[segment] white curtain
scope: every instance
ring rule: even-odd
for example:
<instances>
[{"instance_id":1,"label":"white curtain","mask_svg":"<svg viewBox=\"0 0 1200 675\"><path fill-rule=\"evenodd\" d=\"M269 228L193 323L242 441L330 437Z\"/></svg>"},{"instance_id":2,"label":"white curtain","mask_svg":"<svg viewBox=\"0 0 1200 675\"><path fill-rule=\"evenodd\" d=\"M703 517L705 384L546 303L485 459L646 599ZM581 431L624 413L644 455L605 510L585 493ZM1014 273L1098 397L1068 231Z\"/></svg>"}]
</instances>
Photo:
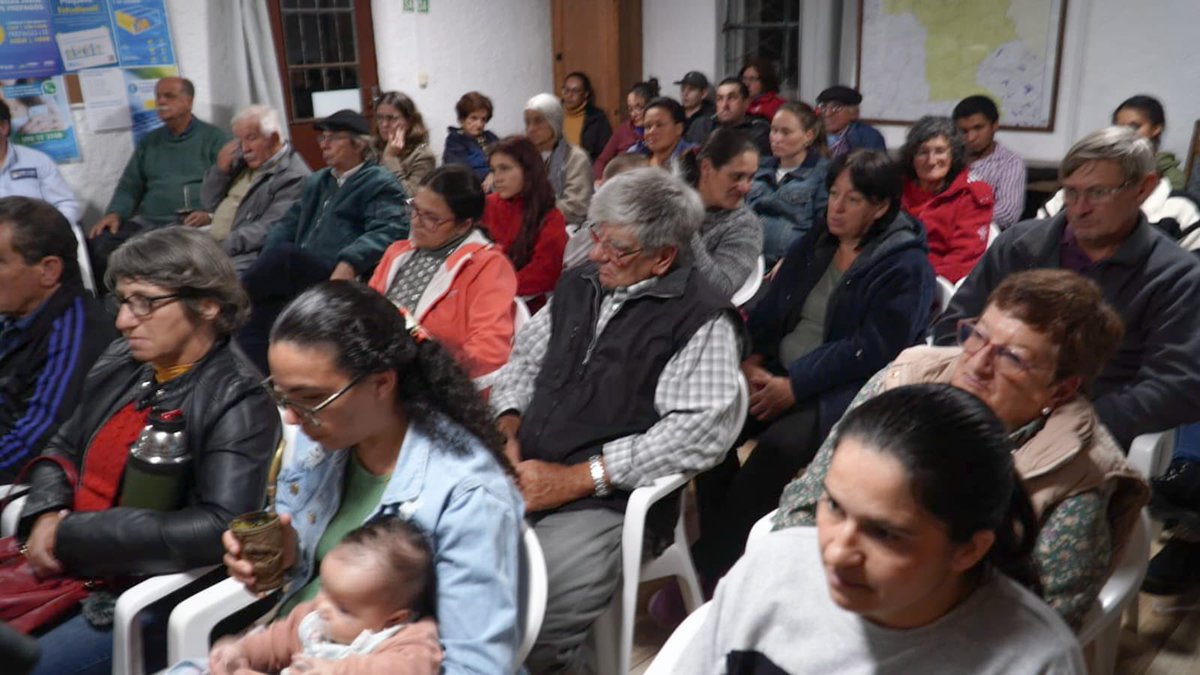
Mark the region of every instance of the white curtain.
<instances>
[{"instance_id":1,"label":"white curtain","mask_svg":"<svg viewBox=\"0 0 1200 675\"><path fill-rule=\"evenodd\" d=\"M267 4L264 0L235 0L231 3L213 3L210 16L215 34L227 36L228 51L213 44L210 54L215 92L227 106L230 119L240 109L251 104L267 104L278 111L282 119L286 120L284 90L281 82ZM287 138L289 129L285 123L281 132ZM227 127L229 119L222 120Z\"/></svg>"}]
</instances>

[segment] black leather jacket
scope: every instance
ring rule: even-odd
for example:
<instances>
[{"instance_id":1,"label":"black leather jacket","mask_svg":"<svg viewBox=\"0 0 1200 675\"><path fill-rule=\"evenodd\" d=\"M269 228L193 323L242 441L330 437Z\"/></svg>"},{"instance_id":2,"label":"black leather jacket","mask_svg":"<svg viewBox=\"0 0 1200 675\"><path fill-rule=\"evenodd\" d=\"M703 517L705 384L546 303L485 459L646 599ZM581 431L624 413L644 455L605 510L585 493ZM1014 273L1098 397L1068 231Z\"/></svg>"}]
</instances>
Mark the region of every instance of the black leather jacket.
<instances>
[{"instance_id":1,"label":"black leather jacket","mask_svg":"<svg viewBox=\"0 0 1200 675\"><path fill-rule=\"evenodd\" d=\"M62 521L56 535L55 555L69 574L84 577L100 577L172 573L220 562L224 550L219 537L235 515L262 508L271 457L281 435L279 414L266 392L257 385L256 371L223 339L186 374L157 387L154 383L152 367L132 359L126 340L118 339L104 352L87 376L80 405L68 421L61 426L42 454L60 454L79 466L96 432L118 411L132 400L150 400L157 409L182 409L185 422L185 444L192 456L192 484L182 510L167 512L121 506L98 512L73 513ZM72 506L76 486L69 484L62 469L50 462L42 462L31 471L31 492L20 517L19 536L26 537L38 515Z\"/></svg>"}]
</instances>

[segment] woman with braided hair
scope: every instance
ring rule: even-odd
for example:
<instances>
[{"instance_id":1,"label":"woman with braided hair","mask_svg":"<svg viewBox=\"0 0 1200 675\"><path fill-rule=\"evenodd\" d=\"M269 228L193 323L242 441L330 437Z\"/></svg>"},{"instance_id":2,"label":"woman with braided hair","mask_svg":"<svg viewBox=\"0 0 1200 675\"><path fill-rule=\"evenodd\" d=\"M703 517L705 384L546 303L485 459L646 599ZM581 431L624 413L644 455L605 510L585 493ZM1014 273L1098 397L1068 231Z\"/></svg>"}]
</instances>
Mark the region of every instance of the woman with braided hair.
<instances>
[{"instance_id":1,"label":"woman with braided hair","mask_svg":"<svg viewBox=\"0 0 1200 675\"><path fill-rule=\"evenodd\" d=\"M279 474L277 510L285 524L284 568L288 570L282 612L314 597L320 588L316 571L323 556L350 531L377 515L395 515L415 522L431 535L436 572L436 619L441 629L446 672L512 672L518 640L517 621L518 554L523 507L502 444L483 402L459 363L406 312L400 312L383 296L355 282L324 282L301 295L282 312L272 330L268 355L272 375L264 383L284 412L286 422L300 425L293 462ZM233 535L225 533L225 562L231 576L254 588L253 564L244 559Z\"/></svg>"}]
</instances>

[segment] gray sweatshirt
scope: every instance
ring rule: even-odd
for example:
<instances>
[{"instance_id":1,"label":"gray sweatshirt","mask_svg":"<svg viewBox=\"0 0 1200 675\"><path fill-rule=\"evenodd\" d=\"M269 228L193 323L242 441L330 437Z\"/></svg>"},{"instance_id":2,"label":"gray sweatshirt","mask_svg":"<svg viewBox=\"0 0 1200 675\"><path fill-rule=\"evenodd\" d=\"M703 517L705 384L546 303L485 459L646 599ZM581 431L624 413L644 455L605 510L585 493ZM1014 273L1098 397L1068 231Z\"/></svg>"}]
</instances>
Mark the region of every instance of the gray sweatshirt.
<instances>
[{"instance_id":1,"label":"gray sweatshirt","mask_svg":"<svg viewBox=\"0 0 1200 675\"><path fill-rule=\"evenodd\" d=\"M756 267L758 257L762 254L763 238L762 226L754 212L744 205L732 210L709 210L692 245L695 268L725 297L731 297L744 284Z\"/></svg>"},{"instance_id":2,"label":"gray sweatshirt","mask_svg":"<svg viewBox=\"0 0 1200 675\"><path fill-rule=\"evenodd\" d=\"M768 661L791 675L958 673L977 675L1082 674L1086 672L1076 637L1048 605L1007 577L993 572L966 600L932 624L909 630L886 629L839 607L831 600L820 558L815 528L797 527L774 532L754 542L718 587L710 612L674 672L694 674L727 673L730 658L743 665Z\"/></svg>"}]
</instances>

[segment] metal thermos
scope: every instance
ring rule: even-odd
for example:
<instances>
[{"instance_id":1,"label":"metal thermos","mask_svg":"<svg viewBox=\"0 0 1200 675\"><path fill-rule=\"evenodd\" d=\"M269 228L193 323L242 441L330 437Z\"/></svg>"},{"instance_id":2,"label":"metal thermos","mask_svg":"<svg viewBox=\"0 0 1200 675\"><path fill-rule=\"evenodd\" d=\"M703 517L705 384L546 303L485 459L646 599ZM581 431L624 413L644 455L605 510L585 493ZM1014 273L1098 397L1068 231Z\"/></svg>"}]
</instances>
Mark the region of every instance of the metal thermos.
<instances>
[{"instance_id":1,"label":"metal thermos","mask_svg":"<svg viewBox=\"0 0 1200 675\"><path fill-rule=\"evenodd\" d=\"M191 459L184 437L185 425L181 410L159 411L155 410L150 413L147 424L131 447L124 475L121 500L123 506L154 509L161 511L175 511L183 506L190 477Z\"/></svg>"}]
</instances>

